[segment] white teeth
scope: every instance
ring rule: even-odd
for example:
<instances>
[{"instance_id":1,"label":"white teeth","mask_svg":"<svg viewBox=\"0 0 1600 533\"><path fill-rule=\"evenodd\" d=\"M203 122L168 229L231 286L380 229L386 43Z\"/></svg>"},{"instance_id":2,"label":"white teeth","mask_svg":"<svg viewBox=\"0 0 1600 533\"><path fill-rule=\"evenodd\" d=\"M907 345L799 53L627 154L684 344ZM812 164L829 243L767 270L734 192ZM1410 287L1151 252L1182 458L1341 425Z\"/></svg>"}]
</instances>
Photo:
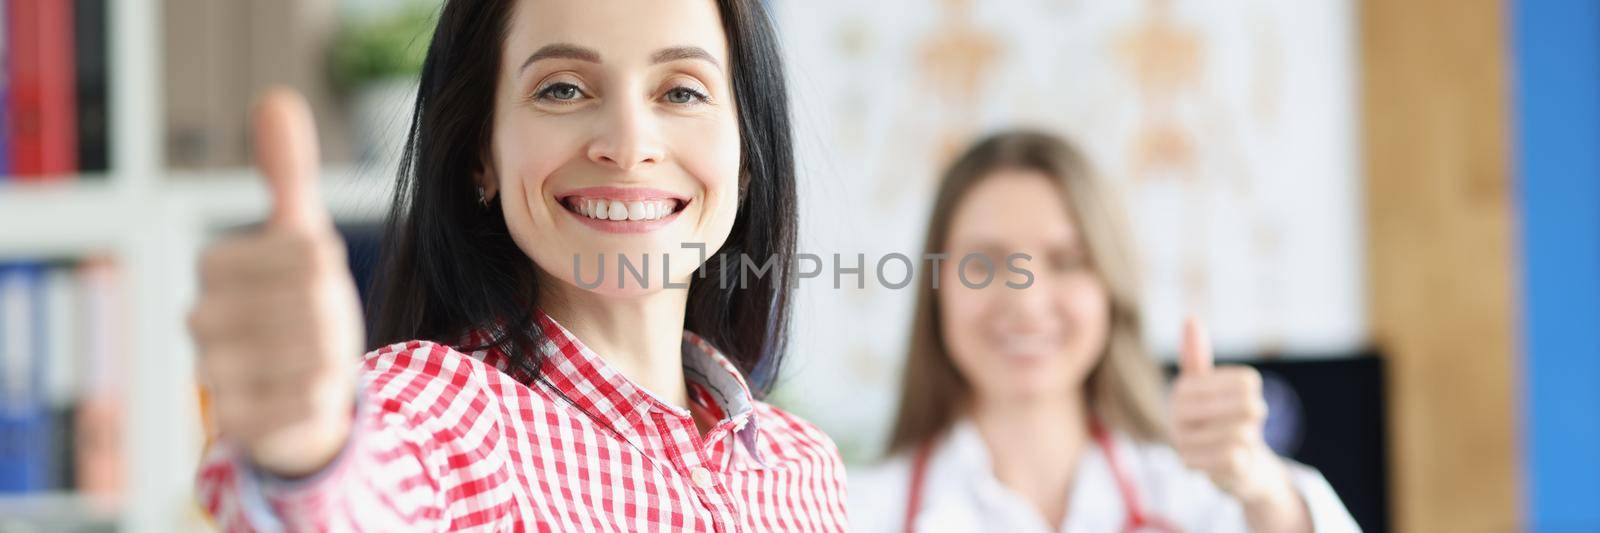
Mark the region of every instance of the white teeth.
<instances>
[{"instance_id":1,"label":"white teeth","mask_svg":"<svg viewBox=\"0 0 1600 533\"><path fill-rule=\"evenodd\" d=\"M638 200L626 202L616 200L581 198L571 202L573 211L593 219L621 221L657 220L672 215L679 204L677 200L668 199Z\"/></svg>"}]
</instances>

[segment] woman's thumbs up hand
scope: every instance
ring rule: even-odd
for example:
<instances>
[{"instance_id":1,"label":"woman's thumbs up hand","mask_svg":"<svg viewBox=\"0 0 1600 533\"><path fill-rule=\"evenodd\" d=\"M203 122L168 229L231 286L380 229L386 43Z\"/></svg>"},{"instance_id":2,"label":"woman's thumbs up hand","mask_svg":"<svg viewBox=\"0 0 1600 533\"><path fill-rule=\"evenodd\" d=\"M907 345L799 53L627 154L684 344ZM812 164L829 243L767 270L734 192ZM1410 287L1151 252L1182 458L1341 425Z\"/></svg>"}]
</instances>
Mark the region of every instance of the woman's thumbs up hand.
<instances>
[{"instance_id":1,"label":"woman's thumbs up hand","mask_svg":"<svg viewBox=\"0 0 1600 533\"><path fill-rule=\"evenodd\" d=\"M1286 465L1266 444L1262 434L1268 408L1262 394L1261 377L1257 371L1247 366L1214 367L1210 342L1203 325L1192 318L1185 323L1184 340L1180 358L1180 371L1170 395L1171 424L1176 451L1189 468L1203 472L1220 488L1236 497L1248 507L1258 502L1299 502L1291 483Z\"/></svg>"},{"instance_id":2,"label":"woman's thumbs up hand","mask_svg":"<svg viewBox=\"0 0 1600 533\"><path fill-rule=\"evenodd\" d=\"M273 195L272 215L260 230L228 237L205 250L200 267L200 298L189 317L189 328L198 348L198 378L211 394L212 413L221 437L239 445L257 465L277 475L294 476L315 472L335 457L349 435L356 384L355 373L365 343L359 299L346 264L345 249L318 194L316 140L311 112L301 96L288 89L273 89L262 97L256 108L256 159Z\"/></svg>"}]
</instances>

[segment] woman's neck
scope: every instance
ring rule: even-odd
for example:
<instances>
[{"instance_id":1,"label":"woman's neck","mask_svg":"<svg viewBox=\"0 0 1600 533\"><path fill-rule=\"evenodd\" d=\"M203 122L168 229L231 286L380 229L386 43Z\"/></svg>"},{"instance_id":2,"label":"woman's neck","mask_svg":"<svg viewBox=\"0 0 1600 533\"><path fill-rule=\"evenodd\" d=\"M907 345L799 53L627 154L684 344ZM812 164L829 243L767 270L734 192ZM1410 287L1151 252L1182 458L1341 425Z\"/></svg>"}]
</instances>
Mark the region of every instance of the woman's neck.
<instances>
[{"instance_id":1,"label":"woman's neck","mask_svg":"<svg viewBox=\"0 0 1600 533\"><path fill-rule=\"evenodd\" d=\"M668 289L633 297L604 296L569 286L552 289L542 301L553 303L544 307L545 312L568 330L586 346L630 380L663 400L684 408L689 405L683 369L682 348L687 290Z\"/></svg>"},{"instance_id":2,"label":"woman's neck","mask_svg":"<svg viewBox=\"0 0 1600 533\"><path fill-rule=\"evenodd\" d=\"M1059 400L1023 399L991 399L974 401L969 413L989 452L993 474L1004 485L1028 500L1052 528L1061 524L1066 516L1069 494L1077 472L1077 466L1088 442L1089 415L1084 400L1069 394Z\"/></svg>"}]
</instances>

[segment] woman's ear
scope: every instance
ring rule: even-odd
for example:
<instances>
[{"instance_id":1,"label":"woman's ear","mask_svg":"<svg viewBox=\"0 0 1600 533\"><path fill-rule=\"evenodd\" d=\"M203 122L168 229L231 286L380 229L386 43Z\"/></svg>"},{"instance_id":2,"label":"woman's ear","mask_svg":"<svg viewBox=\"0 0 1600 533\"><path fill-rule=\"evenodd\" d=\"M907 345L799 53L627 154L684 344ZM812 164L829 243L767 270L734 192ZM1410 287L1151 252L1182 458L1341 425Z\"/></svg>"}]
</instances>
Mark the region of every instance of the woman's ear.
<instances>
[{"instance_id":1,"label":"woman's ear","mask_svg":"<svg viewBox=\"0 0 1600 533\"><path fill-rule=\"evenodd\" d=\"M490 170L485 169L475 173L474 178L476 184L482 191L483 201L486 202L495 198L498 190L498 177Z\"/></svg>"},{"instance_id":2,"label":"woman's ear","mask_svg":"<svg viewBox=\"0 0 1600 533\"><path fill-rule=\"evenodd\" d=\"M478 169L474 174L475 185L482 190L482 200L486 202L495 198L498 191L498 177L495 168L491 150L485 148L480 155Z\"/></svg>"}]
</instances>

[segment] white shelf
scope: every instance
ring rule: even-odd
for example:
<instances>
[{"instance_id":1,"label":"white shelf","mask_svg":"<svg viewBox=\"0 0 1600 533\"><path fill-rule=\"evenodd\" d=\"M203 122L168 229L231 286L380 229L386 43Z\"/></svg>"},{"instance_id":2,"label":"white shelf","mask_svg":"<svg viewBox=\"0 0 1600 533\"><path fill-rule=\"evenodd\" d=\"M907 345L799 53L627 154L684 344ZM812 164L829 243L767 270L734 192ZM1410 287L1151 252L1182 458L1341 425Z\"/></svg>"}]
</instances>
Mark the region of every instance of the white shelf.
<instances>
[{"instance_id":1,"label":"white shelf","mask_svg":"<svg viewBox=\"0 0 1600 533\"><path fill-rule=\"evenodd\" d=\"M128 201L129 195L104 182L87 182L68 184L53 184L47 187L17 187L10 184L0 188L0 259L39 259L82 255L114 249L126 237L133 203Z\"/></svg>"},{"instance_id":2,"label":"white shelf","mask_svg":"<svg viewBox=\"0 0 1600 533\"><path fill-rule=\"evenodd\" d=\"M203 530L204 525L193 517L192 475L199 450L199 431L192 400L184 401L182 387L193 397L191 365L173 364L174 330L181 331L176 304L169 299L165 251L156 231L171 220L160 210L155 171L160 167L163 136L160 75L161 71L160 0L107 0L110 61L111 155L112 173L101 178L72 179L54 184L0 183L0 260L27 258L60 258L104 253L112 255L119 266L125 305L121 312L126 334L123 354L126 416L122 424L124 502L114 521L118 530L140 533ZM72 511L81 502L72 494L42 494L0 500L0 514L14 516L13 511Z\"/></svg>"},{"instance_id":3,"label":"white shelf","mask_svg":"<svg viewBox=\"0 0 1600 533\"><path fill-rule=\"evenodd\" d=\"M131 189L103 180L55 183L45 186L0 184L0 260L43 259L80 256L115 251L120 244L131 242L139 231L172 229L158 220L183 215L180 225L196 220L210 229L249 224L260 220L269 210L270 201L265 187L252 171L240 169L217 172L180 172L161 180L149 180L162 184L152 190ZM342 223L381 223L391 200L393 186L392 177L359 175L351 169L334 169L321 183L322 197L336 220Z\"/></svg>"},{"instance_id":4,"label":"white shelf","mask_svg":"<svg viewBox=\"0 0 1600 533\"><path fill-rule=\"evenodd\" d=\"M106 506L80 494L68 492L51 492L18 495L10 494L0 496L0 531L38 531L81 530L86 528L105 529L116 524L118 516L106 510Z\"/></svg>"},{"instance_id":5,"label":"white shelf","mask_svg":"<svg viewBox=\"0 0 1600 533\"><path fill-rule=\"evenodd\" d=\"M190 171L172 174L162 189L168 201L192 210L195 215L212 225L229 226L256 222L266 215L270 207L270 199L265 185L253 169L237 169L222 171ZM336 220L343 223L381 222L392 199L393 181L392 175L381 175L346 167L337 167L324 170L319 184L323 201Z\"/></svg>"}]
</instances>

